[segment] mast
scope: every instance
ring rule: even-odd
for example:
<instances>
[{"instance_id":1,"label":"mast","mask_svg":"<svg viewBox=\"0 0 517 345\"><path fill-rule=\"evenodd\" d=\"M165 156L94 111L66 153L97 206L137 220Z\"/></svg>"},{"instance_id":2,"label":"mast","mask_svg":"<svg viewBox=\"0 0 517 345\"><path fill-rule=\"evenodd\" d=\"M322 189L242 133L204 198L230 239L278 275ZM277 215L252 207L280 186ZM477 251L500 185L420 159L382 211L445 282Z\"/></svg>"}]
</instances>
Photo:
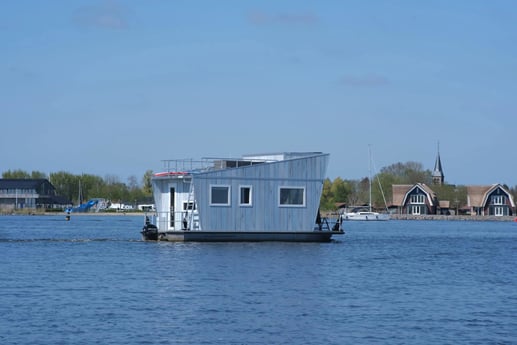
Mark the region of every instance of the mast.
<instances>
[{"instance_id":1,"label":"mast","mask_svg":"<svg viewBox=\"0 0 517 345\"><path fill-rule=\"evenodd\" d=\"M369 210L371 213L372 209L372 182L371 184L372 173L371 171L372 167L371 148L371 144L368 145L369 159Z\"/></svg>"},{"instance_id":2,"label":"mast","mask_svg":"<svg viewBox=\"0 0 517 345\"><path fill-rule=\"evenodd\" d=\"M83 199L82 192L81 180L79 178L79 183L78 200L78 205L81 205L83 200L81 199Z\"/></svg>"}]
</instances>

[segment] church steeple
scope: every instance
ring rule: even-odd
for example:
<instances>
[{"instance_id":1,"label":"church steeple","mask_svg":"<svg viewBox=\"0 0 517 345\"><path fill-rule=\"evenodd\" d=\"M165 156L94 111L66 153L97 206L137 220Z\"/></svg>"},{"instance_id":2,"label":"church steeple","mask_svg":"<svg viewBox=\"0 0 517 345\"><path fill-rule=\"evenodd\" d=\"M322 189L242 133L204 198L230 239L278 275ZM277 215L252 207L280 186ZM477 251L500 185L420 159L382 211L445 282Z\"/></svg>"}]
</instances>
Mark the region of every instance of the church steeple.
<instances>
[{"instance_id":1,"label":"church steeple","mask_svg":"<svg viewBox=\"0 0 517 345\"><path fill-rule=\"evenodd\" d=\"M441 162L440 155L439 147L439 143L438 141L437 154L434 170L433 169L432 178L433 184L438 184L440 185L444 183L444 175Z\"/></svg>"}]
</instances>

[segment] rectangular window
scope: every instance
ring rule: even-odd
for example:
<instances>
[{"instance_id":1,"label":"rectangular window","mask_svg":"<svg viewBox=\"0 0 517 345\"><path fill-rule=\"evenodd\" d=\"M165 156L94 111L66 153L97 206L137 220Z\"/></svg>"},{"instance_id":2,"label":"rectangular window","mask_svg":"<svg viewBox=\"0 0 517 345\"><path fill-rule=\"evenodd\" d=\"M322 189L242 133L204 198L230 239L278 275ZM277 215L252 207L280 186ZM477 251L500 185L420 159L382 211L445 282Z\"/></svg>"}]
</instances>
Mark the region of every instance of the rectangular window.
<instances>
[{"instance_id":1,"label":"rectangular window","mask_svg":"<svg viewBox=\"0 0 517 345\"><path fill-rule=\"evenodd\" d=\"M252 190L251 186L240 186L240 196L239 203L240 201L240 206L251 206L252 204Z\"/></svg>"},{"instance_id":2,"label":"rectangular window","mask_svg":"<svg viewBox=\"0 0 517 345\"><path fill-rule=\"evenodd\" d=\"M305 187L279 187L279 206L288 207L301 207L305 206Z\"/></svg>"},{"instance_id":3,"label":"rectangular window","mask_svg":"<svg viewBox=\"0 0 517 345\"><path fill-rule=\"evenodd\" d=\"M192 202L184 202L183 205L183 211L190 210L195 210L195 204Z\"/></svg>"},{"instance_id":4,"label":"rectangular window","mask_svg":"<svg viewBox=\"0 0 517 345\"><path fill-rule=\"evenodd\" d=\"M504 214L504 208L499 206L500 207L494 207L494 215L497 216L503 216Z\"/></svg>"},{"instance_id":5,"label":"rectangular window","mask_svg":"<svg viewBox=\"0 0 517 345\"><path fill-rule=\"evenodd\" d=\"M230 204L230 186L224 185L212 185L210 191L210 204L213 206L229 206Z\"/></svg>"},{"instance_id":6,"label":"rectangular window","mask_svg":"<svg viewBox=\"0 0 517 345\"><path fill-rule=\"evenodd\" d=\"M421 213L421 207L419 206L412 206L411 213L413 215L420 215Z\"/></svg>"},{"instance_id":7,"label":"rectangular window","mask_svg":"<svg viewBox=\"0 0 517 345\"><path fill-rule=\"evenodd\" d=\"M425 196L422 194L415 194L411 195L411 203L414 204L424 204L425 202Z\"/></svg>"},{"instance_id":8,"label":"rectangular window","mask_svg":"<svg viewBox=\"0 0 517 345\"><path fill-rule=\"evenodd\" d=\"M500 195L494 195L496 196L492 196L492 204L495 205L504 205L504 196Z\"/></svg>"}]
</instances>

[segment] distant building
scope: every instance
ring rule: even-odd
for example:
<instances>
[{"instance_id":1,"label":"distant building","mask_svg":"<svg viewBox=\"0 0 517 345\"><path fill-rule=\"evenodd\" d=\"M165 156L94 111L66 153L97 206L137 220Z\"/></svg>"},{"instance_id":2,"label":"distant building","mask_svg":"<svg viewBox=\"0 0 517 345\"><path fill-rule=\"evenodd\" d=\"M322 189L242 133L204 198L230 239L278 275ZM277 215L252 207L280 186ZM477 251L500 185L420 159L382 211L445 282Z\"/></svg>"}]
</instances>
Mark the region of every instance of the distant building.
<instances>
[{"instance_id":1,"label":"distant building","mask_svg":"<svg viewBox=\"0 0 517 345\"><path fill-rule=\"evenodd\" d=\"M436 159L434 169L432 173L432 180L433 184L438 185L442 185L444 182L444 175L442 167L442 165L440 157L439 146L438 147L437 155Z\"/></svg>"},{"instance_id":2,"label":"distant building","mask_svg":"<svg viewBox=\"0 0 517 345\"><path fill-rule=\"evenodd\" d=\"M512 216L515 208L513 197L501 184L495 184L488 186L467 186L467 196L468 206L472 215L491 216Z\"/></svg>"},{"instance_id":3,"label":"distant building","mask_svg":"<svg viewBox=\"0 0 517 345\"><path fill-rule=\"evenodd\" d=\"M439 204L435 192L425 184L421 183L418 183L413 185L392 185L393 201L393 205L397 207L397 213L400 214L417 215L436 214Z\"/></svg>"},{"instance_id":4,"label":"distant building","mask_svg":"<svg viewBox=\"0 0 517 345\"><path fill-rule=\"evenodd\" d=\"M27 209L32 209L63 208L69 205L70 201L66 198L58 195L53 185L46 179L0 179L0 209L4 210Z\"/></svg>"}]
</instances>

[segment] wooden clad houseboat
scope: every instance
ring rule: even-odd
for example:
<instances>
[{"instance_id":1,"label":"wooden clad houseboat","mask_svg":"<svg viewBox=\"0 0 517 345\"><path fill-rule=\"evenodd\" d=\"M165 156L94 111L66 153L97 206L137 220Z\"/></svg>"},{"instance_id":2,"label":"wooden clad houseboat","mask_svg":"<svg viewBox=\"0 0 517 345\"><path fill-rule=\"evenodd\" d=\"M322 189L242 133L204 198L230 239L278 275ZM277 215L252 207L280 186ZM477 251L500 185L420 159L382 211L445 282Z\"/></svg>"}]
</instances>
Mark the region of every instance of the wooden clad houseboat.
<instances>
[{"instance_id":1,"label":"wooden clad houseboat","mask_svg":"<svg viewBox=\"0 0 517 345\"><path fill-rule=\"evenodd\" d=\"M284 241L323 242L330 241L332 236L343 234L340 222L330 224L319 216L319 206L329 155L317 152L308 153L286 153L251 155L236 159L205 159L200 161L184 160L166 161L166 171L155 174L152 180L156 212L154 222L149 220L142 231L144 240L188 241Z\"/></svg>"}]
</instances>

